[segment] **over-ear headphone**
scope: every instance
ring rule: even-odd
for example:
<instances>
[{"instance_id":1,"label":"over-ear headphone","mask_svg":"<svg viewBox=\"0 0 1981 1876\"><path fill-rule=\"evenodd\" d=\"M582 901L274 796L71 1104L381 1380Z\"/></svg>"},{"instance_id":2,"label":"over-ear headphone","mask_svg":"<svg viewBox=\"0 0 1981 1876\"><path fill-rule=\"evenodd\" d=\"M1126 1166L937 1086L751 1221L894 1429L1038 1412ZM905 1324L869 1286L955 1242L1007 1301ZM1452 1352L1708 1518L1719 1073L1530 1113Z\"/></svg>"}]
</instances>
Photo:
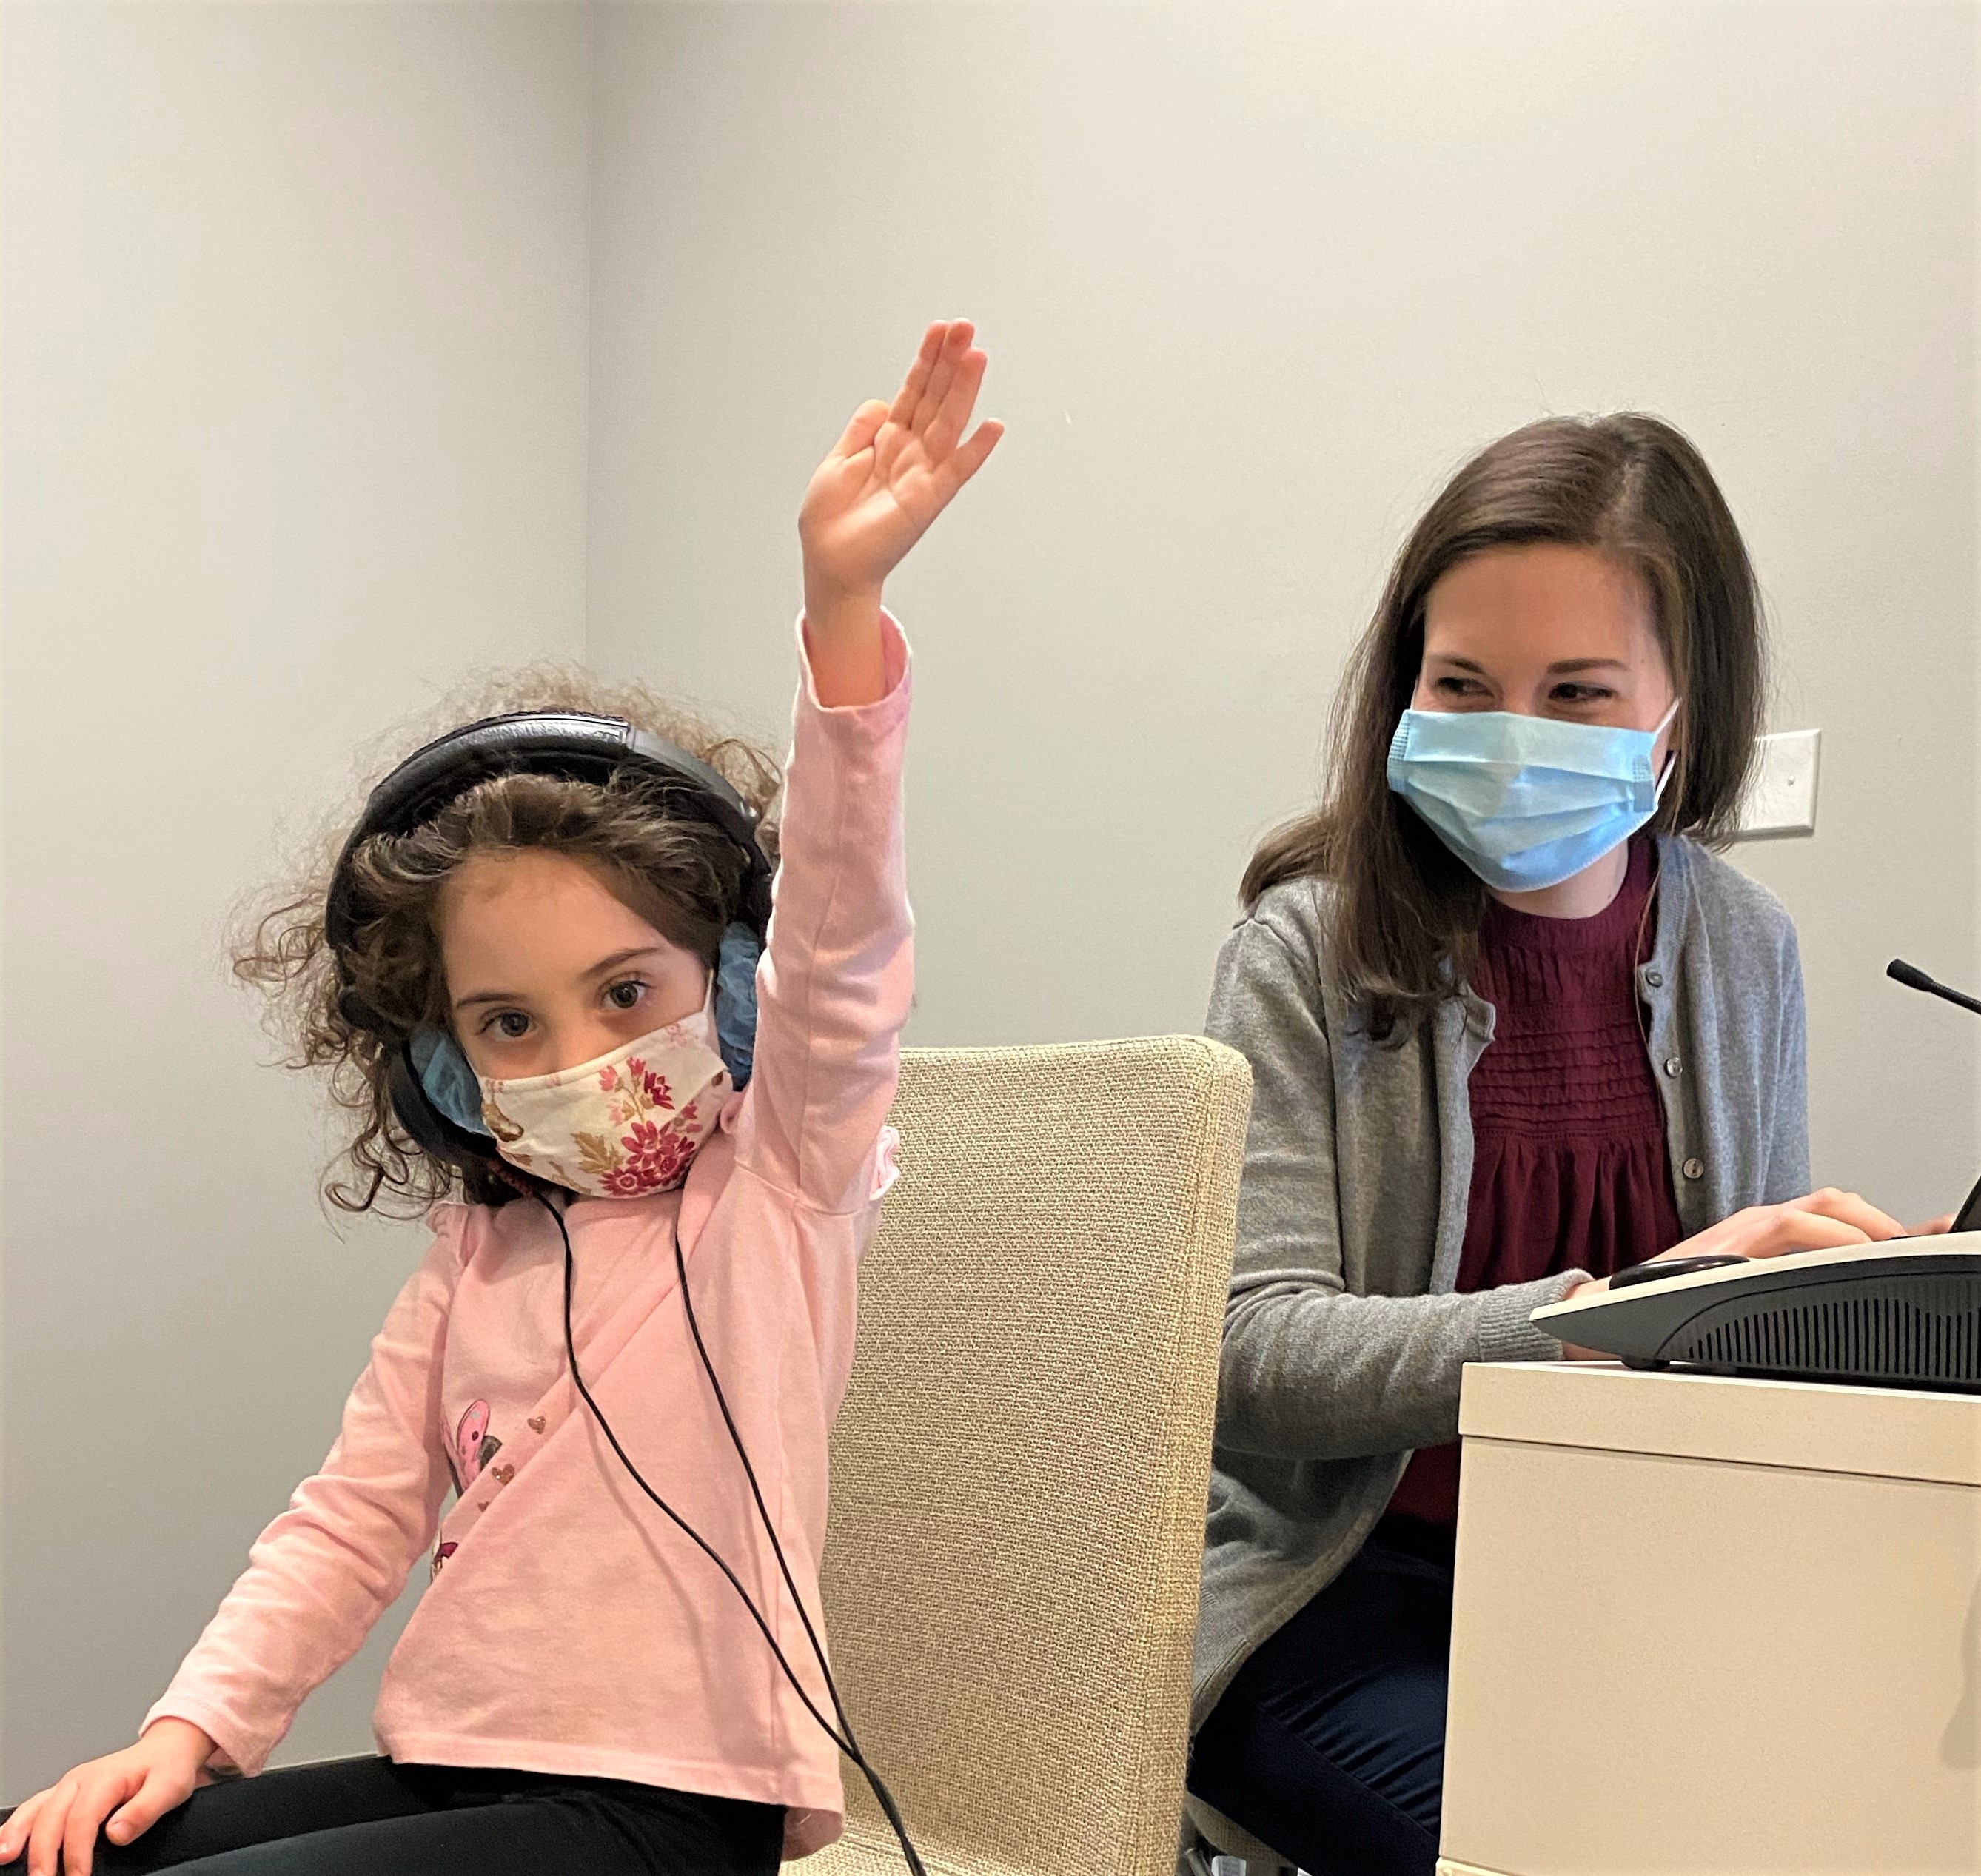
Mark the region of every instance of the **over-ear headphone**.
<instances>
[{"instance_id":1,"label":"over-ear headphone","mask_svg":"<svg viewBox=\"0 0 1981 1876\"><path fill-rule=\"evenodd\" d=\"M450 801L484 781L511 774L541 775L601 785L628 770L649 785L671 813L708 823L726 837L744 858L744 873L731 917L763 938L769 918L772 868L758 840L759 816L727 780L708 763L621 718L571 711L498 715L458 728L420 748L393 769L371 791L334 868L325 905L324 928L343 985L339 1008L347 1021L389 1041L388 1091L396 1118L416 1145L444 1164L488 1167L500 1161L490 1140L461 1125L437 1107L423 1086L408 1038L399 1038L357 994L348 963L361 920L352 861L364 843L378 835L405 835L433 818Z\"/></svg>"}]
</instances>

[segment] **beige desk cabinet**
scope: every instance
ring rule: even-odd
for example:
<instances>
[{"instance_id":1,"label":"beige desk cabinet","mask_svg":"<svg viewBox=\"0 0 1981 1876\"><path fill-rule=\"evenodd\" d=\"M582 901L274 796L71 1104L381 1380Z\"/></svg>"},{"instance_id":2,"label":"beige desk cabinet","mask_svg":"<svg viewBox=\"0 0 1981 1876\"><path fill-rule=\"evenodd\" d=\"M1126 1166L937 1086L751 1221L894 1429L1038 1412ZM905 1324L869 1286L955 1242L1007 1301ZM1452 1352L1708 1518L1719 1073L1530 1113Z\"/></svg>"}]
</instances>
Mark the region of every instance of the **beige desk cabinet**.
<instances>
[{"instance_id":1,"label":"beige desk cabinet","mask_svg":"<svg viewBox=\"0 0 1981 1876\"><path fill-rule=\"evenodd\" d=\"M1472 1365L1462 1392L1463 1481L1459 1524L1440 1876L1734 1876L1981 1872L1981 1396L1645 1373L1606 1364Z\"/></svg>"}]
</instances>

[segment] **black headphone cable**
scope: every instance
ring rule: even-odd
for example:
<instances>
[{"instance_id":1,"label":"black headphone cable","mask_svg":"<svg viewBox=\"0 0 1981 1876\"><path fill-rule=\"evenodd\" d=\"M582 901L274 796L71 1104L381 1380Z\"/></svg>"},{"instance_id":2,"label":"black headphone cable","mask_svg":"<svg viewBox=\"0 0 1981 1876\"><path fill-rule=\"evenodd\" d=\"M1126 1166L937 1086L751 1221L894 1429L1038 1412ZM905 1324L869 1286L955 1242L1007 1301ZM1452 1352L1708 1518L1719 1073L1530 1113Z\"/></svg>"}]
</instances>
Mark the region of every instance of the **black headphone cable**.
<instances>
[{"instance_id":1,"label":"black headphone cable","mask_svg":"<svg viewBox=\"0 0 1981 1876\"><path fill-rule=\"evenodd\" d=\"M644 1494L721 1570L762 1633L777 1664L804 1707L837 1747L864 1775L900 1843L911 1876L927 1876L892 1794L860 1749L818 1636L807 1614L758 1482L708 1355L693 1309L677 1221L672 1242L684 1306L698 1355L747 1478L757 1509L782 1574L824 1678L839 1727L827 1720L803 1687L764 1615L727 1562L649 1485L630 1458L580 1373L572 1326L575 1257L563 1215L544 1191L533 1188L530 1195L544 1207L558 1227L564 1251L564 1328L568 1361L574 1387L627 1472Z\"/></svg>"}]
</instances>

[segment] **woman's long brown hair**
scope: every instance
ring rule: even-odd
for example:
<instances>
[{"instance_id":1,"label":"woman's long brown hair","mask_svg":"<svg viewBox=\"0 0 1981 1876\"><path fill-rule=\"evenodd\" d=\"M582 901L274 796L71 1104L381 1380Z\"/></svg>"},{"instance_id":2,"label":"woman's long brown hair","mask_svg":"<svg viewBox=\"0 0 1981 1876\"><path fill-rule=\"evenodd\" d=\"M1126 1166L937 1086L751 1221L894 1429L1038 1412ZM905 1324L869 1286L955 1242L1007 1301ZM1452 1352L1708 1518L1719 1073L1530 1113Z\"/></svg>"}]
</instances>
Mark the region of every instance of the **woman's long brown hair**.
<instances>
[{"instance_id":1,"label":"woman's long brown hair","mask_svg":"<svg viewBox=\"0 0 1981 1876\"><path fill-rule=\"evenodd\" d=\"M1680 708L1676 768L1652 825L1718 847L1732 838L1763 715L1765 652L1760 591L1746 551L1726 501L1697 449L1673 426L1647 415L1625 413L1593 418L1542 420L1498 439L1464 465L1433 501L1401 549L1371 623L1353 651L1330 716L1327 791L1318 808L1270 833L1251 858L1241 888L1248 909L1274 885L1307 875L1327 879L1328 957L1349 995L1367 1001L1379 1036L1413 1025L1472 973L1485 894L1479 881L1387 784L1387 750L1414 691L1423 653L1425 603L1437 581L1461 561L1493 548L1550 542L1598 549L1633 571L1643 584Z\"/></svg>"}]
</instances>

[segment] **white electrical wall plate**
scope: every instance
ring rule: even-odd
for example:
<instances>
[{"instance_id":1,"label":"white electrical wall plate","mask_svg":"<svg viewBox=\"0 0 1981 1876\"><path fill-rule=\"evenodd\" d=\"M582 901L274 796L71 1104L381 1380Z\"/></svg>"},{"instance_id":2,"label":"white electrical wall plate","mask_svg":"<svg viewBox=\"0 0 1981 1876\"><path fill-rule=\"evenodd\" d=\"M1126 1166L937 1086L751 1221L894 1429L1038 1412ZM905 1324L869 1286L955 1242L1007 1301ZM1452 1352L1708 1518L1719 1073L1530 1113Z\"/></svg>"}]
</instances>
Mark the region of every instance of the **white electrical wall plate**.
<instances>
[{"instance_id":1,"label":"white electrical wall plate","mask_svg":"<svg viewBox=\"0 0 1981 1876\"><path fill-rule=\"evenodd\" d=\"M1744 840L1813 835L1815 828L1819 766L1820 730L1811 729L1766 735L1757 739L1758 758L1755 774L1743 804L1738 838Z\"/></svg>"}]
</instances>

